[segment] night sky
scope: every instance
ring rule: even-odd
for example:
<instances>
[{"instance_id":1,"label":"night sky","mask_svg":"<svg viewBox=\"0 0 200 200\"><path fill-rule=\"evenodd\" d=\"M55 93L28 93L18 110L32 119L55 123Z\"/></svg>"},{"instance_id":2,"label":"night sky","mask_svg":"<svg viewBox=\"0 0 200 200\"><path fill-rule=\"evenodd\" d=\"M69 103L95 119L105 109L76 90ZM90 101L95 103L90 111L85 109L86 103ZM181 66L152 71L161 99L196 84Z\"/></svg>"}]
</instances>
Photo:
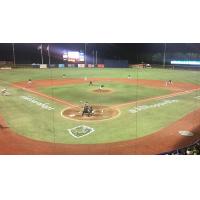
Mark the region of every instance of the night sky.
<instances>
[{"instance_id":1,"label":"night sky","mask_svg":"<svg viewBox=\"0 0 200 200\"><path fill-rule=\"evenodd\" d=\"M143 54L163 53L164 49L164 43L120 43L116 44L112 43L104 43L106 44L100 43L96 44L92 43L87 43L87 56L92 57L94 51L98 51L98 59L100 62L104 59L128 59L130 63L134 63L141 62ZM41 63L41 59L40 52L37 48L41 43L36 44L26 43L16 43L15 48L16 64L24 64ZM51 50L51 57L52 63L62 63L62 54L68 50L77 51L84 51L85 47L84 43L56 43L50 44ZM187 43L185 44L181 43L175 44L176 43L171 44L167 43L167 52L187 52L200 53L200 44L195 44ZM2 43L0 45L0 61L12 61L13 57L12 56L12 44ZM48 63L48 53L46 49L48 44L43 44L44 63Z\"/></svg>"}]
</instances>

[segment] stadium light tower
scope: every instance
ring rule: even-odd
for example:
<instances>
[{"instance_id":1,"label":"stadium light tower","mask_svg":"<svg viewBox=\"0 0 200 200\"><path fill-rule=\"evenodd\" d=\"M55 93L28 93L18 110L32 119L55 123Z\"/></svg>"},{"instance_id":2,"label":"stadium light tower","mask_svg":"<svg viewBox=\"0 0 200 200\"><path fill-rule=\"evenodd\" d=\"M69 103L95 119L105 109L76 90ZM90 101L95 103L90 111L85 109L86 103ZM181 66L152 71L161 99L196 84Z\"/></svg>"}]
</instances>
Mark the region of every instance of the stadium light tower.
<instances>
[{"instance_id":1,"label":"stadium light tower","mask_svg":"<svg viewBox=\"0 0 200 200\"><path fill-rule=\"evenodd\" d=\"M94 48L92 53L93 55L93 67L95 64L95 58L94 55L95 57L94 53L95 55Z\"/></svg>"},{"instance_id":2,"label":"stadium light tower","mask_svg":"<svg viewBox=\"0 0 200 200\"><path fill-rule=\"evenodd\" d=\"M166 56L166 43L164 44L164 48L163 61L163 68L165 68Z\"/></svg>"},{"instance_id":3,"label":"stadium light tower","mask_svg":"<svg viewBox=\"0 0 200 200\"><path fill-rule=\"evenodd\" d=\"M43 45L41 43L41 55L42 65L43 63Z\"/></svg>"},{"instance_id":4,"label":"stadium light tower","mask_svg":"<svg viewBox=\"0 0 200 200\"><path fill-rule=\"evenodd\" d=\"M38 46L37 49L40 50L41 56L41 61L43 65L43 45L42 44Z\"/></svg>"},{"instance_id":5,"label":"stadium light tower","mask_svg":"<svg viewBox=\"0 0 200 200\"><path fill-rule=\"evenodd\" d=\"M85 42L85 66L86 68L87 60L86 62L87 56L86 57L87 46Z\"/></svg>"},{"instance_id":6,"label":"stadium light tower","mask_svg":"<svg viewBox=\"0 0 200 200\"><path fill-rule=\"evenodd\" d=\"M48 44L47 48L49 61L49 67L51 63L50 54L50 45Z\"/></svg>"},{"instance_id":7,"label":"stadium light tower","mask_svg":"<svg viewBox=\"0 0 200 200\"><path fill-rule=\"evenodd\" d=\"M96 67L97 65L97 61L98 63L97 56L97 49L96 52Z\"/></svg>"},{"instance_id":8,"label":"stadium light tower","mask_svg":"<svg viewBox=\"0 0 200 200\"><path fill-rule=\"evenodd\" d=\"M12 43L13 55L13 63L15 67L15 48L14 43Z\"/></svg>"}]
</instances>

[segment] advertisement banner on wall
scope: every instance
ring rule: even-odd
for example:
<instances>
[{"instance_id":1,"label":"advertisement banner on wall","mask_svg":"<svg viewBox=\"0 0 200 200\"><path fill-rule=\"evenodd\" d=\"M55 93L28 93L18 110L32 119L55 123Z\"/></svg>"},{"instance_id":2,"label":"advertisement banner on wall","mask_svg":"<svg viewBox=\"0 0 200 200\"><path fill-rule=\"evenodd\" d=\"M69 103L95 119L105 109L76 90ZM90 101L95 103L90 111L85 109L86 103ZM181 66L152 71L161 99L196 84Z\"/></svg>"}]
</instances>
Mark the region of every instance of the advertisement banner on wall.
<instances>
[{"instance_id":1,"label":"advertisement banner on wall","mask_svg":"<svg viewBox=\"0 0 200 200\"><path fill-rule=\"evenodd\" d=\"M104 64L98 64L97 67L100 68L104 68Z\"/></svg>"},{"instance_id":2,"label":"advertisement banner on wall","mask_svg":"<svg viewBox=\"0 0 200 200\"><path fill-rule=\"evenodd\" d=\"M40 68L42 69L46 69L47 68L47 64L40 64Z\"/></svg>"},{"instance_id":3,"label":"advertisement banner on wall","mask_svg":"<svg viewBox=\"0 0 200 200\"><path fill-rule=\"evenodd\" d=\"M75 67L77 65L73 64L68 64L68 67Z\"/></svg>"},{"instance_id":4,"label":"advertisement banner on wall","mask_svg":"<svg viewBox=\"0 0 200 200\"><path fill-rule=\"evenodd\" d=\"M84 68L85 66L85 64L78 64L78 68Z\"/></svg>"},{"instance_id":5,"label":"advertisement banner on wall","mask_svg":"<svg viewBox=\"0 0 200 200\"><path fill-rule=\"evenodd\" d=\"M59 64L58 67L60 68L64 68L66 66L63 64Z\"/></svg>"},{"instance_id":6,"label":"advertisement banner on wall","mask_svg":"<svg viewBox=\"0 0 200 200\"><path fill-rule=\"evenodd\" d=\"M93 68L95 66L92 64L88 64L88 68Z\"/></svg>"}]
</instances>

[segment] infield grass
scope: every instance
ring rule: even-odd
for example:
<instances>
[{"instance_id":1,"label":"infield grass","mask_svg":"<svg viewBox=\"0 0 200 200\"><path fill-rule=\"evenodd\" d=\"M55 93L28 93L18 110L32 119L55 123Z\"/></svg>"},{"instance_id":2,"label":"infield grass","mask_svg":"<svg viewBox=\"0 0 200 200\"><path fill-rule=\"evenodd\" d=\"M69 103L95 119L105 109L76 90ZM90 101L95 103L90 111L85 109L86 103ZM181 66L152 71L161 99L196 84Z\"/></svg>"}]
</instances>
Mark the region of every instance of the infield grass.
<instances>
[{"instance_id":1,"label":"infield grass","mask_svg":"<svg viewBox=\"0 0 200 200\"><path fill-rule=\"evenodd\" d=\"M88 83L82 84L67 85L61 86L51 87L41 88L40 91L51 96L66 100L67 100L76 104L80 104L80 102L89 102L90 104L111 105L112 105L129 102L148 98L148 97L152 97L164 95L170 93L170 91L166 89L154 88L147 87L130 84L118 83L99 82L92 86L88 86ZM104 89L109 89L113 91L109 93L99 93L92 91L94 90L98 90L100 85L104 84Z\"/></svg>"}]
</instances>

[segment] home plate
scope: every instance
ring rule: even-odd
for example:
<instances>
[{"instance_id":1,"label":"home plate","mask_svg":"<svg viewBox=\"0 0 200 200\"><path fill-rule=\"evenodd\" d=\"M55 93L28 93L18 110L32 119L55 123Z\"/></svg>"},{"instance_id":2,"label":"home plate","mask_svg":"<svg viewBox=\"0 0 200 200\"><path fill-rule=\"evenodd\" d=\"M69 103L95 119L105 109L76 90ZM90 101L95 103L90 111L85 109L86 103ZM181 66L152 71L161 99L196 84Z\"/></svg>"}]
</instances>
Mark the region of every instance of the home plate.
<instances>
[{"instance_id":1,"label":"home plate","mask_svg":"<svg viewBox=\"0 0 200 200\"><path fill-rule=\"evenodd\" d=\"M75 114L71 114L68 116L73 117L75 116Z\"/></svg>"},{"instance_id":2,"label":"home plate","mask_svg":"<svg viewBox=\"0 0 200 200\"><path fill-rule=\"evenodd\" d=\"M179 131L179 134L183 136L191 136L195 135L191 132L186 130L181 130L183 131Z\"/></svg>"}]
</instances>

